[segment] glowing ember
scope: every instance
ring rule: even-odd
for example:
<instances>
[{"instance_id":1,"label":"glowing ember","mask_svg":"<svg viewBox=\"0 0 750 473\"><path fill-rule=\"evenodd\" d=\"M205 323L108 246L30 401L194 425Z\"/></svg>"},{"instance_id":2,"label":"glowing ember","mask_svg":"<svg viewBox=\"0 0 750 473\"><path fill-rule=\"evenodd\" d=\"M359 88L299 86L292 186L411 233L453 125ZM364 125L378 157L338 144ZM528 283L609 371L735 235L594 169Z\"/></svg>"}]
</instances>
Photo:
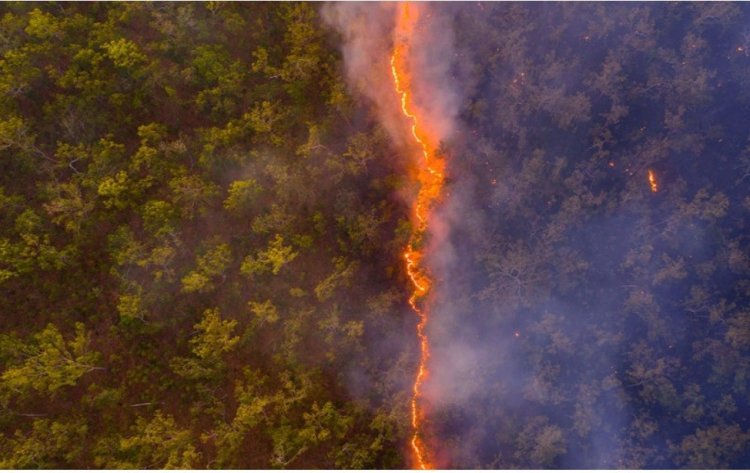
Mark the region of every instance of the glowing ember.
<instances>
[{"instance_id":1,"label":"glowing ember","mask_svg":"<svg viewBox=\"0 0 750 473\"><path fill-rule=\"evenodd\" d=\"M653 170L649 169L648 172L648 178L651 191L655 193L658 192L658 185L656 179L655 172L654 174Z\"/></svg>"},{"instance_id":2,"label":"glowing ember","mask_svg":"<svg viewBox=\"0 0 750 473\"><path fill-rule=\"evenodd\" d=\"M417 333L420 343L420 358L417 372L413 387L411 410L413 432L411 447L414 454L415 466L421 469L429 469L430 465L426 457L425 445L422 439L422 426L423 415L419 406L422 385L428 373L426 367L429 356L429 340L425 330L429 319L428 308L420 307L419 303L429 292L432 282L429 275L421 265L423 254L421 250L415 247L427 231L430 209L441 195L444 179L443 172L444 162L434 154L439 140L425 126L412 102L411 72L408 67L408 60L413 34L418 20L419 12L417 6L406 4L398 4L394 47L391 59L391 68L395 90L400 100L401 110L410 123L411 133L415 144L419 149L417 181L419 185L419 190L413 206L416 221L404 254L407 273L414 288L408 302L418 317Z\"/></svg>"}]
</instances>

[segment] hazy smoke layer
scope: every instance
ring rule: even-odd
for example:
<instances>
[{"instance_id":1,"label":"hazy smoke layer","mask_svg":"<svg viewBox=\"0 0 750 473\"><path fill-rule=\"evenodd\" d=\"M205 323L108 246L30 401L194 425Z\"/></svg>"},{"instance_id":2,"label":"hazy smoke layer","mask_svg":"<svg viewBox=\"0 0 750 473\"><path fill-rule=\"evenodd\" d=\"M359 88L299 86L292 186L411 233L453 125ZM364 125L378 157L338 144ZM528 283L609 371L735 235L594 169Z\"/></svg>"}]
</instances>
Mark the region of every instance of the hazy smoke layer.
<instances>
[{"instance_id":1,"label":"hazy smoke layer","mask_svg":"<svg viewBox=\"0 0 750 473\"><path fill-rule=\"evenodd\" d=\"M427 253L435 282L429 329L432 356L426 390L431 453L437 467L551 468L727 468L750 464L747 382L750 339L746 309L750 264L738 249L746 248L750 130L743 112L750 102L747 26L750 8L733 4L578 5L564 4L421 4L426 20L414 46L415 100L447 145L448 181L445 200L432 221L432 245ZM342 33L348 78L355 87L372 100L382 122L399 145L407 143L387 72L393 6L349 4L326 7L326 19ZM648 173L656 175L658 193L649 188Z\"/></svg>"},{"instance_id":2,"label":"hazy smoke layer","mask_svg":"<svg viewBox=\"0 0 750 473\"><path fill-rule=\"evenodd\" d=\"M343 3L327 5L323 10L323 18L341 33L347 78L354 90L370 99L381 123L388 131L411 167L418 165L422 154L415 147L409 124L404 118L391 74L390 61L393 48L396 9L394 4L373 4ZM411 106L416 109L420 126L446 151L450 161L450 147L458 129L456 120L461 100L454 80L458 73L453 45L452 16L427 4L413 4L412 12L418 12L419 20L413 33L407 40L409 44L408 68ZM426 251L426 260L431 269L431 276L437 282L447 279L453 263L453 251L449 243L452 215L463 213L460 193L453 193L441 203L451 210L440 211L431 218L429 240ZM429 414L431 404L440 404L444 391L439 385L452 377L430 377L422 403ZM443 371L443 359L438 363L430 363L430 371L436 373ZM429 461L438 466L447 463L447 459L430 456ZM449 372L461 371L462 367L454 363L444 365ZM428 327L429 335L438 337L439 332L431 321ZM443 298L432 294L433 306Z\"/></svg>"},{"instance_id":3,"label":"hazy smoke layer","mask_svg":"<svg viewBox=\"0 0 750 473\"><path fill-rule=\"evenodd\" d=\"M389 3L351 3L326 4L321 12L324 20L342 34L342 47L347 78L352 88L372 101L382 124L399 146L413 146L412 140L399 107L398 98L394 90L390 67L390 59L392 52L396 5ZM456 118L460 104L460 98L452 81L454 58L451 19L427 4L414 4L420 11L420 24L411 42L410 68L413 72L414 103L420 110L420 116L426 126L445 142L452 137L456 128Z\"/></svg>"},{"instance_id":4,"label":"hazy smoke layer","mask_svg":"<svg viewBox=\"0 0 750 473\"><path fill-rule=\"evenodd\" d=\"M615 8L562 4L531 5L500 3L438 6L452 11L455 54L472 66L467 80L455 81L462 97L460 145L450 158L451 194L438 220L448 225L451 257L440 261L432 323L431 416L434 448L445 466L515 468L660 468L747 465L748 424L746 394L745 369L740 367L750 342L737 343L734 326L748 327L747 296L732 289L746 283L747 267L728 257L746 236L746 182L730 178L731 169L745 169L749 126L735 123L748 101L747 23L750 9L733 5L620 5ZM649 188L648 173L653 172L660 186L657 193ZM737 371L721 368L728 359L736 360ZM724 305L732 299L737 311Z\"/></svg>"}]
</instances>

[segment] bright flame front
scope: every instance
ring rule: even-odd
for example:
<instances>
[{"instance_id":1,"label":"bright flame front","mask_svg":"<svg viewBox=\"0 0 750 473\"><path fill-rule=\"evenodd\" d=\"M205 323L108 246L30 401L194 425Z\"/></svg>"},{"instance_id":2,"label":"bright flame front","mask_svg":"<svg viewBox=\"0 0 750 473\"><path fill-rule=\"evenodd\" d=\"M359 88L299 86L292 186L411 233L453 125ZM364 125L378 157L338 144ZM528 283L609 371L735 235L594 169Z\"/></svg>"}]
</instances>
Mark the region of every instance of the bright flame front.
<instances>
[{"instance_id":1,"label":"bright flame front","mask_svg":"<svg viewBox=\"0 0 750 473\"><path fill-rule=\"evenodd\" d=\"M391 58L391 68L395 90L399 98L402 113L410 123L410 132L415 146L419 151L416 161L418 171L416 177L419 188L413 207L415 223L404 253L407 274L413 286L409 304L418 316L417 333L420 344L420 359L414 383L411 404L411 419L413 431L411 442L416 467L423 469L431 469L423 439L423 413L420 408L421 388L427 375L427 364L429 357L429 339L425 329L430 317L426 307L420 307L420 302L430 291L432 280L422 264L424 254L420 247L428 226L431 208L441 195L444 182L444 162L435 154L439 140L425 125L419 110L413 104L412 73L409 67L409 55L419 15L418 7L408 4L399 4L397 11L394 48Z\"/></svg>"}]
</instances>

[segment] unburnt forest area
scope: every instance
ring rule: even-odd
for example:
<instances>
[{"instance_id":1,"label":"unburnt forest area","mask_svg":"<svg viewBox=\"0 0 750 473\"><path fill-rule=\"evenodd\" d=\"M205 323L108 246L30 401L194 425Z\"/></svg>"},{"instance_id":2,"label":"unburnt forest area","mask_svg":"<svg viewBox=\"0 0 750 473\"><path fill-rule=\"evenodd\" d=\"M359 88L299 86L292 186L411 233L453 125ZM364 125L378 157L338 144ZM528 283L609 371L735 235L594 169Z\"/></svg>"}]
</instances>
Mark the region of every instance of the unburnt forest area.
<instances>
[{"instance_id":1,"label":"unburnt forest area","mask_svg":"<svg viewBox=\"0 0 750 473\"><path fill-rule=\"evenodd\" d=\"M364 468L405 466L401 444L408 433L404 397L411 360L408 344L373 353L367 340L386 339L389 332L405 330L405 293L398 252L408 231L407 208L393 196L401 175L386 158L390 142L363 105L346 93L338 50L310 4L226 3L4 3L0 12L0 468Z\"/></svg>"}]
</instances>

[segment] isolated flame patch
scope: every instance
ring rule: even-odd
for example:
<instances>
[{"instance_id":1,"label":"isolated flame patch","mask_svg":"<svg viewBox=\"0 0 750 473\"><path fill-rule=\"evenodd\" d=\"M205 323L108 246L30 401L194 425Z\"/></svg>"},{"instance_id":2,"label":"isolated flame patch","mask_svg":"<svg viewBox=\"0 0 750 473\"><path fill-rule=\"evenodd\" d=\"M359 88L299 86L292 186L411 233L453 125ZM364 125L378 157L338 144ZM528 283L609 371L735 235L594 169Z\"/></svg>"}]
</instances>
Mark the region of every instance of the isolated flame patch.
<instances>
[{"instance_id":1,"label":"isolated flame patch","mask_svg":"<svg viewBox=\"0 0 750 473\"><path fill-rule=\"evenodd\" d=\"M656 193L659 189L655 174L653 170L649 169L648 172L648 179L651 191L652 192Z\"/></svg>"}]
</instances>

